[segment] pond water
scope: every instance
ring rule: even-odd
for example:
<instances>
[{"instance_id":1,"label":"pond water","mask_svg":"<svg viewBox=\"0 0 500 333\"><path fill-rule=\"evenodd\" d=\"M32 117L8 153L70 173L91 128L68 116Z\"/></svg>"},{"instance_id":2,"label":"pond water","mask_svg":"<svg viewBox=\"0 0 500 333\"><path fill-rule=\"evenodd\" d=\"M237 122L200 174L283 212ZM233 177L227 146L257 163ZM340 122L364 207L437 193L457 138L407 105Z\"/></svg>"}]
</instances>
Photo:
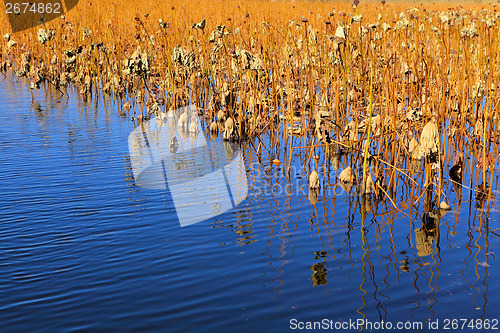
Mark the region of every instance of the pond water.
<instances>
[{"instance_id":1,"label":"pond water","mask_svg":"<svg viewBox=\"0 0 500 333\"><path fill-rule=\"evenodd\" d=\"M137 125L118 116L116 104L101 100L84 103L76 93L60 98L56 92L36 90L33 103L27 85L10 76L0 80L0 161L0 266L0 319L2 332L110 331L175 332L284 332L323 320L324 328L344 327L341 331L358 331L362 328L345 324L363 319L372 323L365 331L380 331L381 323L395 332L398 323L406 323L408 331L440 331L452 327L452 319L458 320L462 331L483 331L485 327L500 329L500 258L496 259L500 232L498 200L494 197L489 210L476 206L475 196L464 189L460 206L455 192L448 193L452 210L444 215L437 211L424 213L421 204L414 207L396 198L397 211L388 200L367 205L358 195L348 195L334 184L339 171L331 168L326 182L334 185L327 193L320 192L317 203L312 205L307 188L300 190L308 181L298 163L293 167L293 186L286 188L287 176L265 158L259 162L253 145L245 144L241 152L247 170L248 190L244 199L214 213L208 219L182 226L172 190L143 186L136 182L128 139Z\"/></svg>"}]
</instances>

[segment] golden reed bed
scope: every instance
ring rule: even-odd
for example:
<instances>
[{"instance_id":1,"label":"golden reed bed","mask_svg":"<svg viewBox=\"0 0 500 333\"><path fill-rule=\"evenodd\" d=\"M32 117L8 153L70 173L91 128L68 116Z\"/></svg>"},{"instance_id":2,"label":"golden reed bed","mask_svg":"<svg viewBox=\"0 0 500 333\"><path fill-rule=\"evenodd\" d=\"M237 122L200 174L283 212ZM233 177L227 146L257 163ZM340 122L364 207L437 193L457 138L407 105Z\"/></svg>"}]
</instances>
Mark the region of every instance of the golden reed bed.
<instances>
[{"instance_id":1,"label":"golden reed bed","mask_svg":"<svg viewBox=\"0 0 500 333\"><path fill-rule=\"evenodd\" d=\"M305 151L303 165L315 164L318 170L320 157L326 173L327 160L347 154L349 165L339 177L341 182L359 185L363 193L391 199L391 189L397 186L398 175L414 187L436 188L435 206L440 204L445 182L461 187L464 168L478 177L467 186L491 198L491 184L496 178L495 168L499 139L498 123L499 79L499 5L491 3L364 2L295 1L82 1L65 16L24 31L12 33L6 15L2 17L0 24L5 35L2 43L0 68L4 71L12 70L33 89L51 89L64 95L69 84L75 86L86 99L103 93L117 100L119 114L139 121L155 114L161 119L167 110L195 102L207 126L215 135L220 131L227 140L247 140L264 135L268 157L288 168L297 149ZM316 191L321 187L315 170L311 177L311 188Z\"/></svg>"}]
</instances>

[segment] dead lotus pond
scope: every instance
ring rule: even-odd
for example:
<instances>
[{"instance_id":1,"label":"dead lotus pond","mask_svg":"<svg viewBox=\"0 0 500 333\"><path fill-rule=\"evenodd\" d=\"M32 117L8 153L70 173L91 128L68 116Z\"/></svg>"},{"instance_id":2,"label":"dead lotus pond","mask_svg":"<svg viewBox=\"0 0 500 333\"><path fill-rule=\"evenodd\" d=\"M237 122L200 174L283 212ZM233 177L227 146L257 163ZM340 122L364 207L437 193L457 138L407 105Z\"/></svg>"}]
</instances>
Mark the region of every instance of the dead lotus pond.
<instances>
[{"instance_id":1,"label":"dead lotus pond","mask_svg":"<svg viewBox=\"0 0 500 333\"><path fill-rule=\"evenodd\" d=\"M190 331L200 328L207 332L312 330L322 328L344 331L379 331L383 321L385 329L424 332L451 329L483 332L498 329L500 302L496 248L500 238L500 207L498 181L500 52L497 3L330 2L324 1L209 1L170 1L168 5L147 1L81 2L63 16L13 34L5 17L0 23L4 33L0 48L2 136L0 174L4 207L0 213L0 250L3 260L0 320L5 331L78 330ZM357 327L341 325L355 321Z\"/></svg>"}]
</instances>

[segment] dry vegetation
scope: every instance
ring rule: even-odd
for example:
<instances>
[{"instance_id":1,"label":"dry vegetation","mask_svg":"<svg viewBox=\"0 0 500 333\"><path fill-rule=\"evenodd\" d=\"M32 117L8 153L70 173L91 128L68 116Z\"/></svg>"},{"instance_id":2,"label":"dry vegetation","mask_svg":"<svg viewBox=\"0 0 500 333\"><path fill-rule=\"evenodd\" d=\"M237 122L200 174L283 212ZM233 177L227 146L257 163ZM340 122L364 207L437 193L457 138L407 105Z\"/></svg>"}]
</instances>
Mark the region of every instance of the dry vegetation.
<instances>
[{"instance_id":1,"label":"dry vegetation","mask_svg":"<svg viewBox=\"0 0 500 333\"><path fill-rule=\"evenodd\" d=\"M161 118L167 110L195 102L207 128L229 140L253 140L263 135L268 136L258 146L265 144L271 159L282 159L284 169L289 168L294 152L302 150L303 163L310 166L312 157L320 154L325 165L333 158L348 156L349 166L339 177L343 184L356 183L362 191L376 197L389 197L399 178L414 186L436 189L433 205L440 206L443 183L449 180L462 187L464 156L469 159L469 171L479 169L477 184L467 183L486 198L490 197L496 163L499 142L498 113L500 65L499 60L499 16L496 4L440 4L400 2L344 2L198 1L118 1L83 1L64 17L23 32L5 35L1 47L1 70L12 68L17 76L30 82L31 89L55 89L63 96L69 85L76 86L84 97L105 93L119 102L121 115L140 120L155 114ZM319 191L321 174L314 171L310 184L314 191ZM7 22L2 21L3 33L10 31Z\"/></svg>"}]
</instances>

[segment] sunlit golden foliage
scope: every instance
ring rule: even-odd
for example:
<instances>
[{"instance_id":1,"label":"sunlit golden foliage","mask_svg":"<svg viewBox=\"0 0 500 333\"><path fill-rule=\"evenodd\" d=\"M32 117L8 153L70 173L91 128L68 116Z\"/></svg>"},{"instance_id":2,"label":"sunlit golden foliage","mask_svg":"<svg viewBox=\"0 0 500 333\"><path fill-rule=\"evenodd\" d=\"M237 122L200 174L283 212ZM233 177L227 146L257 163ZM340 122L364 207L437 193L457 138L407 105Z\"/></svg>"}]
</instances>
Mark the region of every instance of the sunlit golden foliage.
<instances>
[{"instance_id":1,"label":"sunlit golden foliage","mask_svg":"<svg viewBox=\"0 0 500 333\"><path fill-rule=\"evenodd\" d=\"M83 1L65 16L23 32L11 34L5 17L0 22L5 36L0 46L2 71L12 67L17 76L30 82L30 88L50 87L64 94L69 84L76 86L84 97L104 93L125 104L122 110L145 117L194 102L205 119L204 126L215 134L222 132L225 139L243 139L274 131L284 136L270 135L269 150L276 155L281 146L293 148L297 139L304 145L336 146L337 150L325 149L327 155L338 154L347 149L352 153L363 151L366 144L370 154L394 167L404 157L418 158L433 153L440 164L449 157L452 146L463 152L465 142L478 145L484 156L498 144L499 60L499 16L497 4L381 2L360 2L357 6L352 2L300 1L295 2L265 1L119 1ZM374 183L370 175L370 190Z\"/></svg>"}]
</instances>

